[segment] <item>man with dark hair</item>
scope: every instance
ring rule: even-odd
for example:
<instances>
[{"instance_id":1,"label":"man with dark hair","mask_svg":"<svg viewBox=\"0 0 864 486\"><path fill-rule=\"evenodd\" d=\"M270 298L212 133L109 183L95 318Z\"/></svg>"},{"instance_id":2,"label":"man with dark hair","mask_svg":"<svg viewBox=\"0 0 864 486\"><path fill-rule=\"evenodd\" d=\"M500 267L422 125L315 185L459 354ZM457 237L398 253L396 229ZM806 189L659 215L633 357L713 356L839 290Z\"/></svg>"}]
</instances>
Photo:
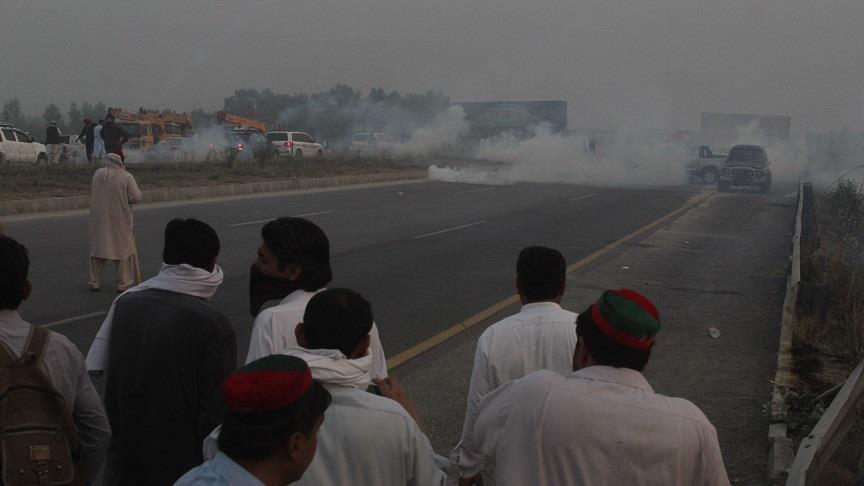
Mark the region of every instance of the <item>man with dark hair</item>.
<instances>
[{"instance_id":1,"label":"man with dark hair","mask_svg":"<svg viewBox=\"0 0 864 486\"><path fill-rule=\"evenodd\" d=\"M576 314L561 308L560 303L566 284L566 262L562 254L554 249L538 246L530 246L523 249L518 256L516 267L516 286L522 305L520 312L496 323L485 330L478 340L469 388L462 438L452 454L459 463L471 466L462 473L469 476L475 475L480 456L474 451L465 449L464 445L473 429L479 403L484 396L503 384L541 369L546 369L566 375L571 371L573 352L576 345Z\"/></svg>"},{"instance_id":2,"label":"man with dark hair","mask_svg":"<svg viewBox=\"0 0 864 486\"><path fill-rule=\"evenodd\" d=\"M49 330L49 336L38 366L47 379L64 399L64 403L76 426L79 444L82 454L83 478L86 483L96 479L110 441L111 431L108 420L100 398L87 374L83 357L77 347L61 334ZM20 356L29 342L33 326L22 319L18 311L23 301L27 300L33 289L28 279L29 259L27 249L12 238L0 234L0 343L12 356Z\"/></svg>"},{"instance_id":3,"label":"man with dark hair","mask_svg":"<svg viewBox=\"0 0 864 486\"><path fill-rule=\"evenodd\" d=\"M122 127L116 124L114 115L110 114L106 115L104 124L99 134L103 141L106 153L115 153L125 160L122 150L123 146L128 140L128 135Z\"/></svg>"},{"instance_id":4,"label":"man with dark hair","mask_svg":"<svg viewBox=\"0 0 864 486\"><path fill-rule=\"evenodd\" d=\"M115 300L88 354L88 370L107 372L105 403L114 432L107 470L108 484L149 485L170 484L192 467L202 462L201 441L219 422L222 412L219 400L219 386L236 365L236 337L232 324L224 315L205 301L214 295L223 280L222 270L216 263L220 248L218 235L208 224L192 219L175 219L167 224L164 235L163 264L158 275L127 291Z\"/></svg>"},{"instance_id":5,"label":"man with dark hair","mask_svg":"<svg viewBox=\"0 0 864 486\"><path fill-rule=\"evenodd\" d=\"M360 294L347 289L329 289L316 294L307 304L302 323L296 326L296 338L301 347L290 348L284 352L301 358L308 363L313 377L321 381L333 397L328 419L321 428L317 456L298 485L347 484L362 486L387 485L443 485L446 477L428 439L421 430L419 417L413 405L395 379L377 380L382 397L368 392L373 357L369 352L373 319L371 305Z\"/></svg>"},{"instance_id":6,"label":"man with dark hair","mask_svg":"<svg viewBox=\"0 0 864 486\"><path fill-rule=\"evenodd\" d=\"M308 302L332 280L329 239L321 228L306 219L291 217L283 217L269 222L261 229L262 242L258 250L258 257L251 269L250 286L250 310L255 316L246 363L268 355L281 353L290 347L297 346L294 330L301 321ZM377 326L373 323L370 331L373 378L387 378L386 359L379 339ZM264 303L276 299L282 299L278 304L260 311Z\"/></svg>"},{"instance_id":7,"label":"man with dark hair","mask_svg":"<svg viewBox=\"0 0 864 486\"><path fill-rule=\"evenodd\" d=\"M302 359L281 355L271 355L248 364L226 379L222 388L227 409L223 416L218 452L213 459L189 471L176 482L176 486L196 485L229 486L279 486L299 480L316 455L317 436L331 399L330 394L311 374L309 368Z\"/></svg>"},{"instance_id":8,"label":"man with dark hair","mask_svg":"<svg viewBox=\"0 0 864 486\"><path fill-rule=\"evenodd\" d=\"M621 484L729 485L715 428L695 405L686 400L656 394L641 373L648 361L660 326L660 318L656 307L644 296L632 290L607 290L594 305L579 315L577 329L579 337L573 360L574 373L564 376L543 369L501 387L482 399L474 430L467 436L470 448L495 459L495 483L500 486L530 484L545 485ZM461 479L461 485L479 484L476 476Z\"/></svg>"}]
</instances>

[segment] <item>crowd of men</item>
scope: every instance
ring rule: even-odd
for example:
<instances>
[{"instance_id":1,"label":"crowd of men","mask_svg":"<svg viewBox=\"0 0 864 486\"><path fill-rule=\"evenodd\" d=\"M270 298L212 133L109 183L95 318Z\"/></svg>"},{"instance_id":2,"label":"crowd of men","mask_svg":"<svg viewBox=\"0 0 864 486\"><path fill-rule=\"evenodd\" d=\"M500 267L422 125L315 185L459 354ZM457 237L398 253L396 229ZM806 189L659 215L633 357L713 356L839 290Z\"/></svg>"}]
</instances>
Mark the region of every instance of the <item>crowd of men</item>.
<instances>
[{"instance_id":1,"label":"crowd of men","mask_svg":"<svg viewBox=\"0 0 864 486\"><path fill-rule=\"evenodd\" d=\"M89 118L83 119L83 126L77 138L84 144L86 159L90 164L101 161L106 154L113 152L123 157L122 147L128 140L128 135L124 129L115 122L115 117L110 113L104 118L94 122ZM62 144L61 134L56 121L50 121L46 129L45 143L47 152L47 164L59 163Z\"/></svg>"},{"instance_id":2,"label":"crowd of men","mask_svg":"<svg viewBox=\"0 0 864 486\"><path fill-rule=\"evenodd\" d=\"M84 481L113 485L444 485L449 479L463 485L482 484L481 470L490 466L497 485L580 485L584 484L729 485L715 430L703 413L689 401L656 394L642 374L661 326L660 313L647 297L633 290L608 290L579 315L562 308L567 264L558 250L531 245L517 256L515 284L523 305L518 313L487 327L477 343L461 440L447 458L434 452L416 409L399 382L389 375L371 304L356 290L326 287L333 278L328 237L320 227L304 218L282 217L262 225L260 245L250 271L249 304L254 320L245 365L238 369L236 326L208 302L222 283L219 236L211 226L196 219L174 219L165 226L161 270L143 283L130 277L128 260L135 254L130 212L127 226L112 226L118 253L91 252L91 290L101 289L101 271L108 260L117 263L119 296L113 302L86 357L62 335L51 332L41 353L26 361L36 332L16 311L31 293L28 250L12 238L0 235L0 344L22 361L37 367L55 388L75 429L76 471ZM107 221L124 217L141 195L117 154L94 177L90 242L103 247ZM91 383L91 374L104 376L106 389L101 399ZM33 468L45 465L32 453Z\"/></svg>"}]
</instances>

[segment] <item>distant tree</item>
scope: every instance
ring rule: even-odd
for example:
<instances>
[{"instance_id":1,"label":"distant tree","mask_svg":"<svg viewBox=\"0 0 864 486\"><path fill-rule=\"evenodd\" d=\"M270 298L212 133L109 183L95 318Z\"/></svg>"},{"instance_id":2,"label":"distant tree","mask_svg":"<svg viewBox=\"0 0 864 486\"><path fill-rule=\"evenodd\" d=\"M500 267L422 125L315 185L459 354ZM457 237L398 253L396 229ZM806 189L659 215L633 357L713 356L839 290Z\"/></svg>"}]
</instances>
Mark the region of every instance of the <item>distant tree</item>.
<instances>
[{"instance_id":1,"label":"distant tree","mask_svg":"<svg viewBox=\"0 0 864 486\"><path fill-rule=\"evenodd\" d=\"M75 102L71 102L67 116L68 116L68 127L73 133L77 133L81 130L83 123L83 111L77 107L79 106Z\"/></svg>"},{"instance_id":2,"label":"distant tree","mask_svg":"<svg viewBox=\"0 0 864 486\"><path fill-rule=\"evenodd\" d=\"M192 123L195 128L205 127L214 125L216 122L216 116L215 112L209 112L199 108L191 110L190 115L192 119Z\"/></svg>"},{"instance_id":3,"label":"distant tree","mask_svg":"<svg viewBox=\"0 0 864 486\"><path fill-rule=\"evenodd\" d=\"M42 118L46 125L53 121L57 123L59 129L62 131L64 130L63 118L59 108L53 103L50 103L46 108L43 113Z\"/></svg>"},{"instance_id":4,"label":"distant tree","mask_svg":"<svg viewBox=\"0 0 864 486\"><path fill-rule=\"evenodd\" d=\"M13 126L21 128L26 124L26 118L22 110L19 98L15 97L5 102L0 113L0 121L4 121L12 124Z\"/></svg>"}]
</instances>

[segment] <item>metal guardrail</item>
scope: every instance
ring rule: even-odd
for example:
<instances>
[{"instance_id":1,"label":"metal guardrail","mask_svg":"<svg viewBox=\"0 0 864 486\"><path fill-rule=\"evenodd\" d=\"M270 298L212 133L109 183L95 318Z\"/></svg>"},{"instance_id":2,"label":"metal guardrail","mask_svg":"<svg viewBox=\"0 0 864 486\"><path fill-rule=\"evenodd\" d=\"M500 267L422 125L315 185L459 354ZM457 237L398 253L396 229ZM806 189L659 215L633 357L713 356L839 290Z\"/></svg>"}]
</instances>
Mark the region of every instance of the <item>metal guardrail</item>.
<instances>
[{"instance_id":1,"label":"metal guardrail","mask_svg":"<svg viewBox=\"0 0 864 486\"><path fill-rule=\"evenodd\" d=\"M812 484L822 468L839 446L859 415L864 409L864 361L861 361L847 379L837 395L811 432L800 444L788 474L786 486L803 486Z\"/></svg>"}]
</instances>

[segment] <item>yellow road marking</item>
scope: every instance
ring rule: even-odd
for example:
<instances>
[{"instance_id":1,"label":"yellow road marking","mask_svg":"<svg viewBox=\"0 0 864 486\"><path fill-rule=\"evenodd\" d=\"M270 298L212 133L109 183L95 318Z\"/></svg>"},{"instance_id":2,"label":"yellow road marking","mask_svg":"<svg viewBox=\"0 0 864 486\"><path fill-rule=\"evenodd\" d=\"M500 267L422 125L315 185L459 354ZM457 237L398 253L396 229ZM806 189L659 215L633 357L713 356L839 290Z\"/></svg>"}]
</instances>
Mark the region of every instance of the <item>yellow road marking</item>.
<instances>
[{"instance_id":1,"label":"yellow road marking","mask_svg":"<svg viewBox=\"0 0 864 486\"><path fill-rule=\"evenodd\" d=\"M512 295L445 330L401 352L387 360L388 369L392 370L423 353L458 335L512 305L519 303L520 299L518 295ZM567 269L567 273L571 273L606 255L620 246L637 237L656 228L681 215L711 197L715 193L699 194L690 198L683 206L596 251L572 264Z\"/></svg>"}]
</instances>

